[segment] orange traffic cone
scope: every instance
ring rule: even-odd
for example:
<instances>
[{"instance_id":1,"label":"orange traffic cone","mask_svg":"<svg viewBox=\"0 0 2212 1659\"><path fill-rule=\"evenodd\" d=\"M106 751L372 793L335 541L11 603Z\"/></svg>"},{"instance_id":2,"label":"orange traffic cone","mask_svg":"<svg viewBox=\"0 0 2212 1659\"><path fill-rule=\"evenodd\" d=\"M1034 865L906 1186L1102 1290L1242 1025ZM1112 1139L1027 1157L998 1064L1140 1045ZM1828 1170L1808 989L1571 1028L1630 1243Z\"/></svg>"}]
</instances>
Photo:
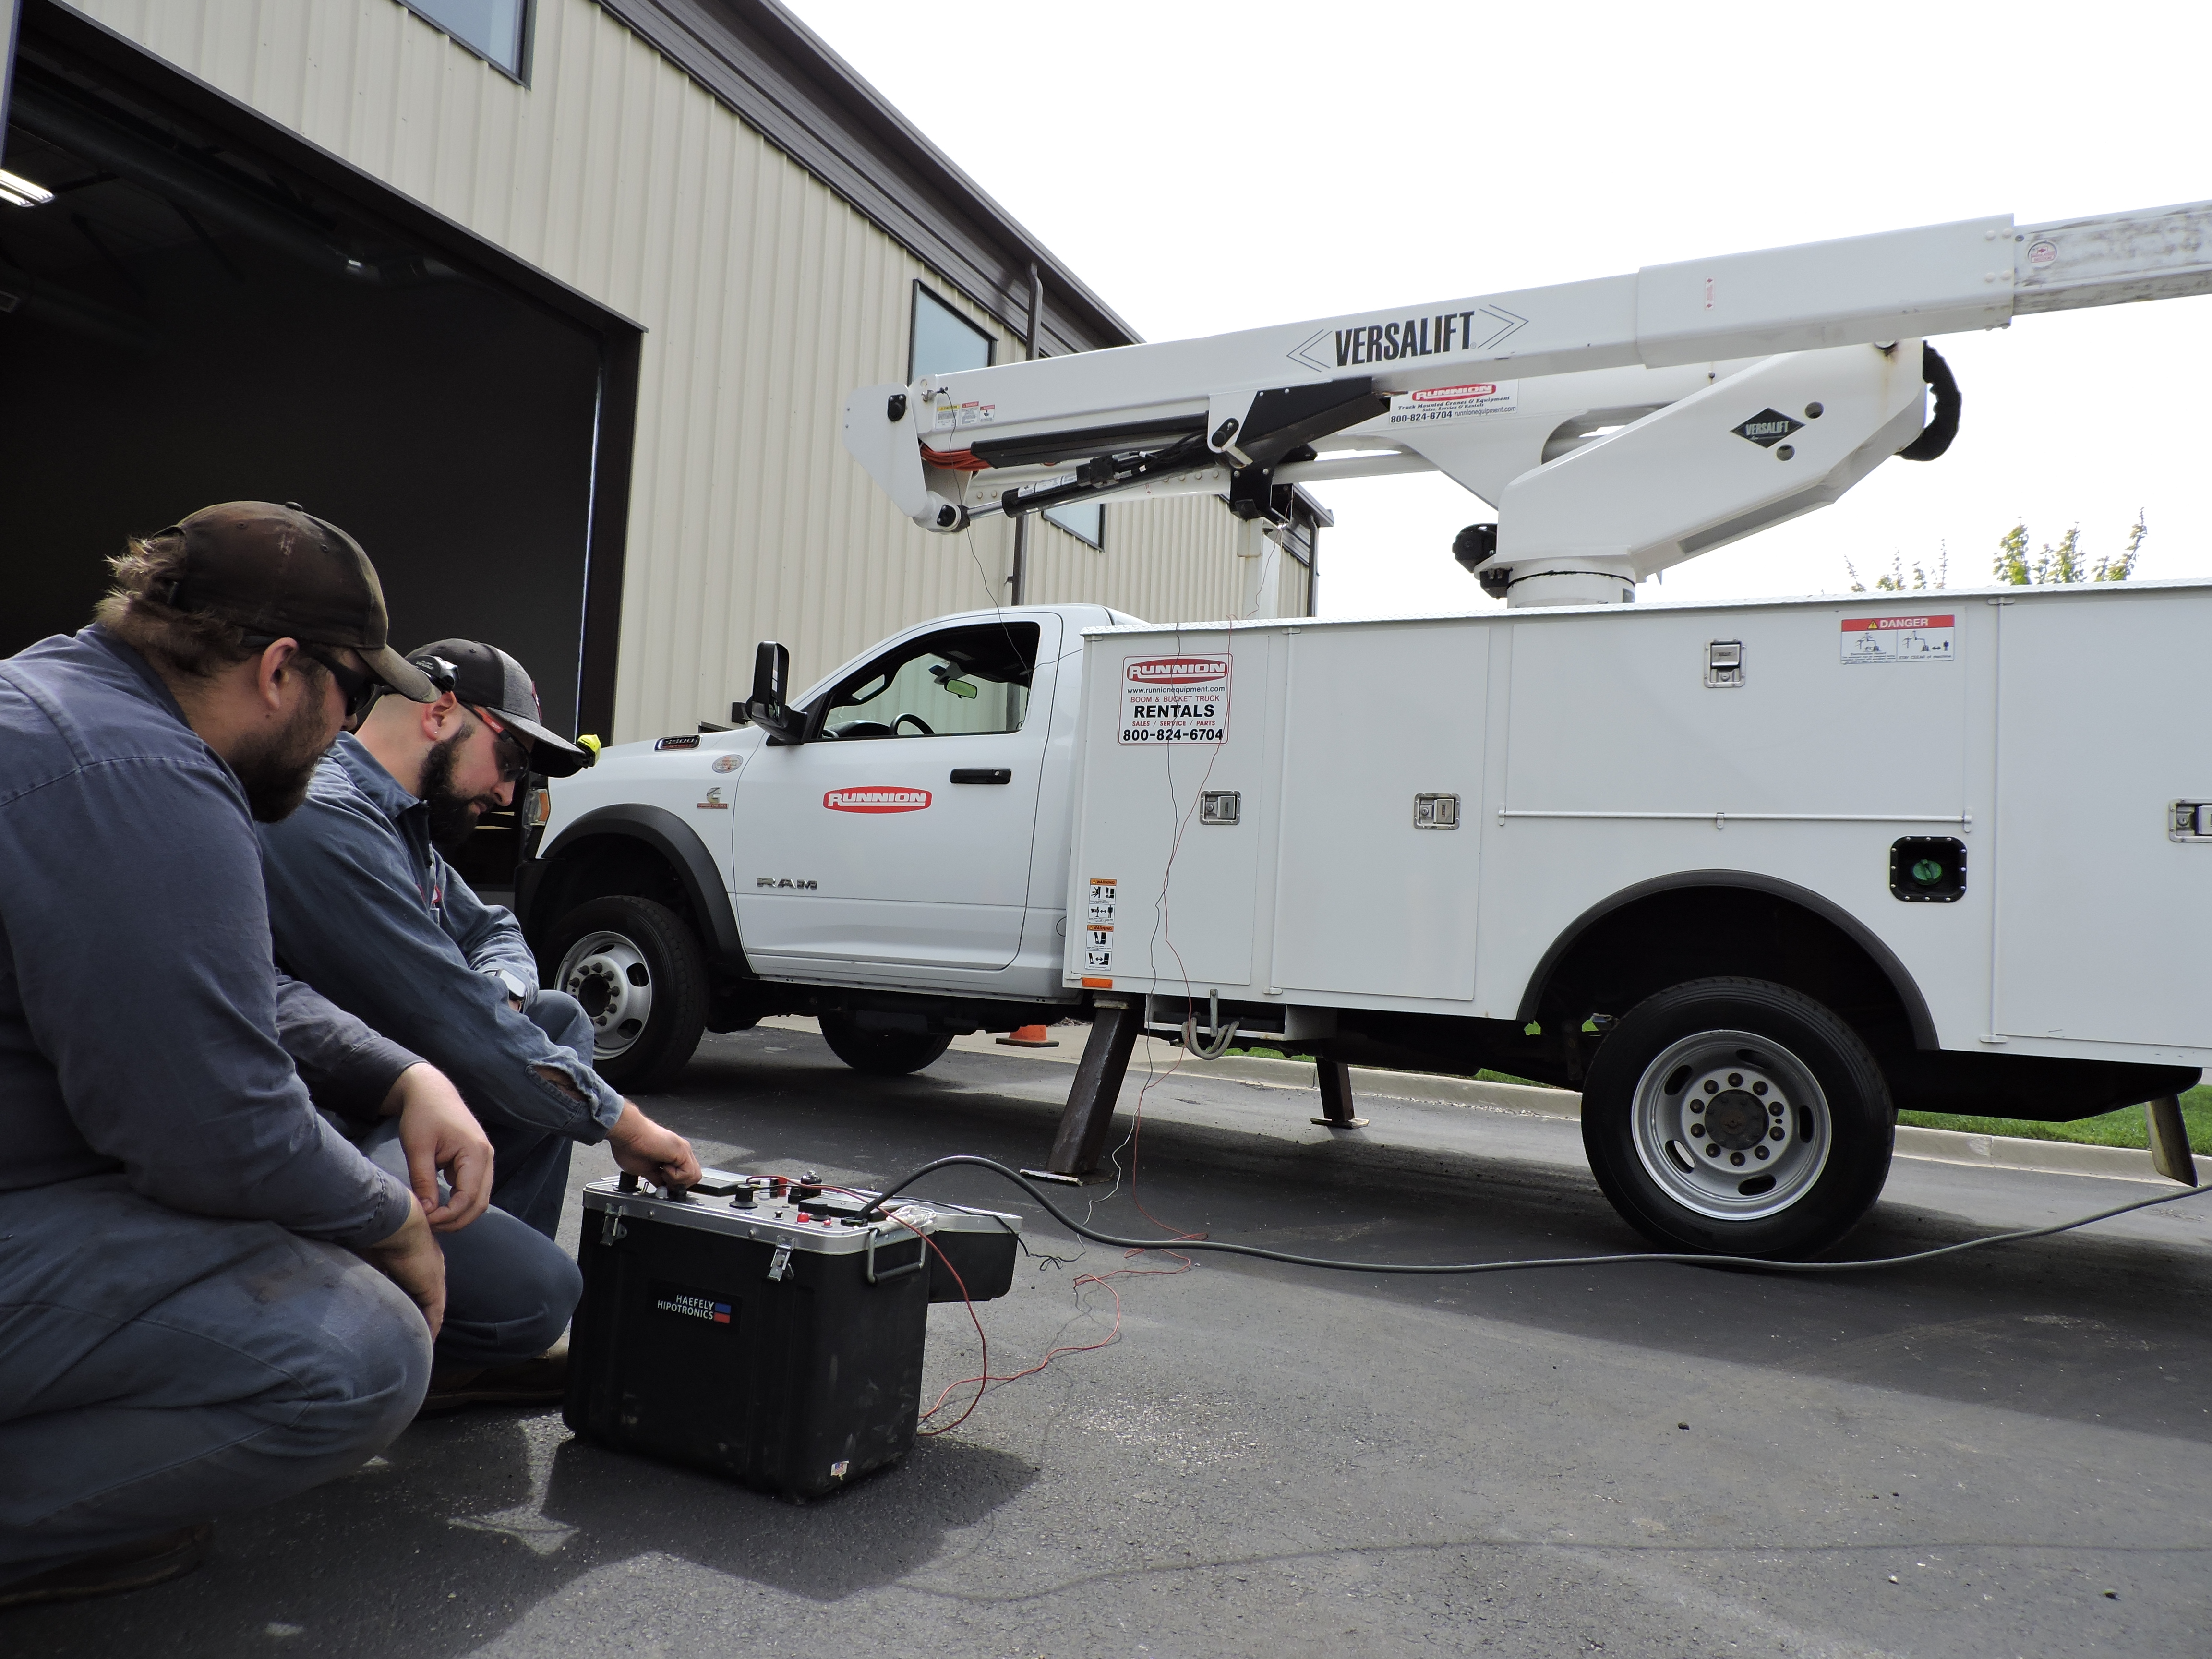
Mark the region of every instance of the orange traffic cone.
<instances>
[{"instance_id":1,"label":"orange traffic cone","mask_svg":"<svg viewBox=\"0 0 2212 1659\"><path fill-rule=\"evenodd\" d=\"M995 1039L1000 1045L1039 1048L1060 1046L1057 1041L1047 1037L1047 1028L1040 1024L1018 1027L1011 1035Z\"/></svg>"}]
</instances>

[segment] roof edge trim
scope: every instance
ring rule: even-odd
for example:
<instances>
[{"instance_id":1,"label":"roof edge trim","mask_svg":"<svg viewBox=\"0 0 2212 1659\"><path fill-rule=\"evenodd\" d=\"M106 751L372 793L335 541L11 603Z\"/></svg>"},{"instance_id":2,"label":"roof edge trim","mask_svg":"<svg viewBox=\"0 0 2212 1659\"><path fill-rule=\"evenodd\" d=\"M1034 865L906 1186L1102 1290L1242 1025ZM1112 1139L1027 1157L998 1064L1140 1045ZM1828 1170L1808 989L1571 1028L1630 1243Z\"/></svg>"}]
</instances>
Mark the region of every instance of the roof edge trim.
<instances>
[{"instance_id":1,"label":"roof edge trim","mask_svg":"<svg viewBox=\"0 0 2212 1659\"><path fill-rule=\"evenodd\" d=\"M996 319L1017 340L1024 331L1028 303L1028 268L1033 261L1045 281L1039 345L1053 356L1139 342L1142 337L804 23L775 0L596 0L604 9Z\"/></svg>"}]
</instances>

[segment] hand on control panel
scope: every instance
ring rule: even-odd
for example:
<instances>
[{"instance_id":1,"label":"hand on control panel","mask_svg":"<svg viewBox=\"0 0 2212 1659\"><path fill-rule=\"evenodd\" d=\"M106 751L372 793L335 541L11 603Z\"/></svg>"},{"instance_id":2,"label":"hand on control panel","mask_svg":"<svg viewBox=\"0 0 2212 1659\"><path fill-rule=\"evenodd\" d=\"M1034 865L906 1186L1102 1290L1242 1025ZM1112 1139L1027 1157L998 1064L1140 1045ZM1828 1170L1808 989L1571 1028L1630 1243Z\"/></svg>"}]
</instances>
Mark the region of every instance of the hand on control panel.
<instances>
[{"instance_id":1,"label":"hand on control panel","mask_svg":"<svg viewBox=\"0 0 2212 1659\"><path fill-rule=\"evenodd\" d=\"M690 1188L699 1181L702 1171L687 1139L653 1121L631 1103L625 1102L622 1115L609 1133L609 1143L618 1168L665 1188Z\"/></svg>"}]
</instances>

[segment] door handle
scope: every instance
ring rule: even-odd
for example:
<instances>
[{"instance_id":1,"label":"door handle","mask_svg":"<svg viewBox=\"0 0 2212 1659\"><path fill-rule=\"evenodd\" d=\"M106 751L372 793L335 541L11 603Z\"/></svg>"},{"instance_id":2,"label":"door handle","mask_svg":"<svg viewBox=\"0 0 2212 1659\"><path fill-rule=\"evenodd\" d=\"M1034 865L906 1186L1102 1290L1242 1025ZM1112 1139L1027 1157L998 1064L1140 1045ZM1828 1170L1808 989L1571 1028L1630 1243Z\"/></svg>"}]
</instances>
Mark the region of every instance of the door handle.
<instances>
[{"instance_id":1,"label":"door handle","mask_svg":"<svg viewBox=\"0 0 2212 1659\"><path fill-rule=\"evenodd\" d=\"M1004 785L1011 783L1012 773L1008 768L955 768L950 773L950 781L954 784Z\"/></svg>"}]
</instances>

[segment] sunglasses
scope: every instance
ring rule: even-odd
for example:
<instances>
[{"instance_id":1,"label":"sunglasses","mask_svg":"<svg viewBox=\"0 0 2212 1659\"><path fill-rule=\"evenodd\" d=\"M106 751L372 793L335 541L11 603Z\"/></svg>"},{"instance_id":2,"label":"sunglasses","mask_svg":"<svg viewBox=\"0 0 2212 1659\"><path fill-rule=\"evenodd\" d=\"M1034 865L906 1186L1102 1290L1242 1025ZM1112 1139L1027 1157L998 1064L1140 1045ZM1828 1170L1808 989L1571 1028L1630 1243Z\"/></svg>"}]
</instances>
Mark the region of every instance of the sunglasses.
<instances>
[{"instance_id":1,"label":"sunglasses","mask_svg":"<svg viewBox=\"0 0 2212 1659\"><path fill-rule=\"evenodd\" d=\"M501 721L488 711L476 705L465 705L495 735L495 753L499 764L501 781L519 787L531 770L529 748Z\"/></svg>"},{"instance_id":2,"label":"sunglasses","mask_svg":"<svg viewBox=\"0 0 2212 1659\"><path fill-rule=\"evenodd\" d=\"M337 684L344 702L344 719L349 726L359 720L385 688L382 682L370 672L348 665L335 648L299 641L299 652L325 667ZM261 650L285 635L248 635L244 642L249 649Z\"/></svg>"},{"instance_id":3,"label":"sunglasses","mask_svg":"<svg viewBox=\"0 0 2212 1659\"><path fill-rule=\"evenodd\" d=\"M381 680L366 670L351 667L334 653L313 645L302 645L302 652L325 667L337 683L345 703L345 719L349 726L359 720L385 689Z\"/></svg>"}]
</instances>

